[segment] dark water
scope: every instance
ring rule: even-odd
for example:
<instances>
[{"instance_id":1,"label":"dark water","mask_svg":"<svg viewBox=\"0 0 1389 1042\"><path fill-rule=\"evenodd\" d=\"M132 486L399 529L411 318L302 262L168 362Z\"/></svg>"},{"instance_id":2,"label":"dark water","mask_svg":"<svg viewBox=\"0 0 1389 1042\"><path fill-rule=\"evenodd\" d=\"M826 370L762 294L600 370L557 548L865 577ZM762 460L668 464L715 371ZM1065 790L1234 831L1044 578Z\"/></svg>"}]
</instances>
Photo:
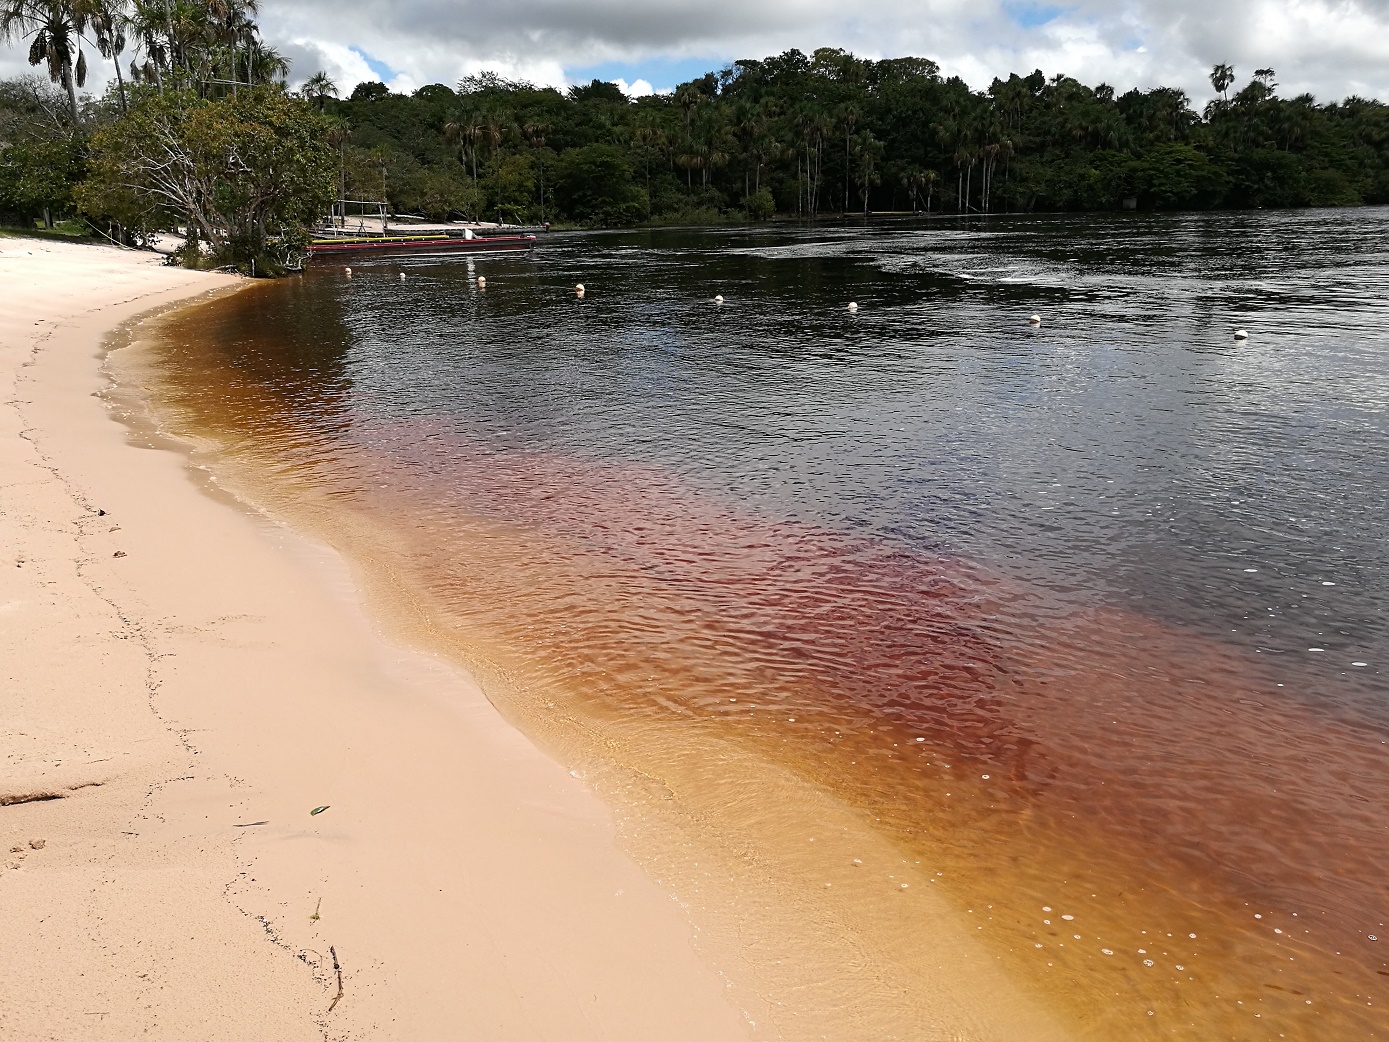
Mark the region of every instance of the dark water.
<instances>
[{"instance_id":1,"label":"dark water","mask_svg":"<svg viewBox=\"0 0 1389 1042\"><path fill-rule=\"evenodd\" d=\"M544 689L616 758L647 766L699 759L701 737L735 742L862 811L864 823L929 864L953 902L996 909L985 934L1011 972L1093 1038L1389 1038L1389 744L1389 532L1389 210L1172 217L999 219L978 230L935 224L843 229L634 233L554 238L532 257L327 268L220 302L174 324L162 358L180 420L265 481L260 493L292 513L298 506L388 567L439 629L503 665L515 688ZM869 918L886 897L865 886L851 904Z\"/></svg>"}]
</instances>

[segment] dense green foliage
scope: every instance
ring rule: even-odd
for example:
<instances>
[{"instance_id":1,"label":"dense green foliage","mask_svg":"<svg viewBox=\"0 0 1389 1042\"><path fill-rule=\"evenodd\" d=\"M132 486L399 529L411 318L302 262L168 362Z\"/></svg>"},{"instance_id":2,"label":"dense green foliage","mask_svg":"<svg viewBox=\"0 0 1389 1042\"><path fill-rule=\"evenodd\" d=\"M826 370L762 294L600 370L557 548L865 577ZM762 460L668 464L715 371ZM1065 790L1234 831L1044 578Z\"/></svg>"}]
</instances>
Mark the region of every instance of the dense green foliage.
<instances>
[{"instance_id":1,"label":"dense green foliage","mask_svg":"<svg viewBox=\"0 0 1389 1042\"><path fill-rule=\"evenodd\" d=\"M77 209L96 233L137 245L157 231L177 230L187 235L182 258L191 265L232 264L256 274L282 270L336 195L339 158L330 143L330 125L321 112L285 90L286 60L262 43L255 20L259 0L0 0L0 38L26 43L30 65L46 66L48 83L38 76L0 83L0 220L30 227L39 215L49 224ZM87 69L84 47L93 47L116 64L116 79L102 100L77 97ZM131 52L128 83L121 69L128 48Z\"/></svg>"},{"instance_id":2,"label":"dense green foliage","mask_svg":"<svg viewBox=\"0 0 1389 1042\"><path fill-rule=\"evenodd\" d=\"M76 190L81 209L142 233L187 223L191 242L203 241L220 261L264 268L284 267L305 232L327 211L336 193L337 156L327 142L327 121L307 104L276 87L249 86L217 99L200 98L192 92L138 88L126 114L98 130L91 138L87 178Z\"/></svg>"},{"instance_id":3,"label":"dense green foliage","mask_svg":"<svg viewBox=\"0 0 1389 1042\"><path fill-rule=\"evenodd\" d=\"M1067 76L1012 76L976 93L926 59L861 60L840 50L822 49L810 57L795 51L761 61L744 61L681 86L670 95L629 100L613 85L598 81L563 92L483 75L450 87L431 84L408 96L390 94L380 83L361 84L346 100L319 91L317 103L340 123L341 159L350 197L379 200L383 184L396 211L433 217L460 216L607 224L768 216L775 212L805 216L869 209L975 213L1009 211L1171 208L1343 205L1389 201L1389 106L1356 98L1321 106L1312 97L1278 98L1271 70L1261 70L1236 93L1195 112L1184 92L1166 87L1117 95L1106 85L1090 88ZM1218 66L1212 82L1227 95L1233 73Z\"/></svg>"},{"instance_id":4,"label":"dense green foliage","mask_svg":"<svg viewBox=\"0 0 1389 1042\"><path fill-rule=\"evenodd\" d=\"M70 119L68 100L61 91L35 76L0 83L0 224L30 225L40 218L50 227L54 218L71 212L73 204L72 187L84 175L83 150Z\"/></svg>"}]
</instances>

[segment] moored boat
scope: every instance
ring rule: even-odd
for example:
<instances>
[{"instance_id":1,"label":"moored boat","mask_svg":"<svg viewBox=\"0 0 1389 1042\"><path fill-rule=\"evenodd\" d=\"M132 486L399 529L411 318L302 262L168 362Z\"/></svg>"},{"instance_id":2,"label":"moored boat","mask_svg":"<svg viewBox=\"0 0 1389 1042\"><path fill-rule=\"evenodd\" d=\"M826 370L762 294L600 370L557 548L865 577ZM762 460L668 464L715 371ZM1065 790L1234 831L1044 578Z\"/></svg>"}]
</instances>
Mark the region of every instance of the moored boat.
<instances>
[{"instance_id":1,"label":"moored boat","mask_svg":"<svg viewBox=\"0 0 1389 1042\"><path fill-rule=\"evenodd\" d=\"M526 251L534 247L537 237L532 234L478 236L438 232L415 234L317 238L308 243L307 252L310 257L331 256L380 257L431 256Z\"/></svg>"}]
</instances>

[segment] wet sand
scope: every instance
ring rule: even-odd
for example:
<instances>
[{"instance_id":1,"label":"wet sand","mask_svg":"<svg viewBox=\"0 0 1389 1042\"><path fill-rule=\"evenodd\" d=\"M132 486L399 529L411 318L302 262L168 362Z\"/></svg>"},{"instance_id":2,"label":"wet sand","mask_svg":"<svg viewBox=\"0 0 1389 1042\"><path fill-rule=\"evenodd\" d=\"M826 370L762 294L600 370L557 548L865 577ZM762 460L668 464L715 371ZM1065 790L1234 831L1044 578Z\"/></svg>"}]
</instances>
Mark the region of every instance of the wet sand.
<instances>
[{"instance_id":1,"label":"wet sand","mask_svg":"<svg viewBox=\"0 0 1389 1042\"><path fill-rule=\"evenodd\" d=\"M694 949L695 930L681 906L618 847L612 814L583 784L503 721L470 677L451 664L386 640L362 608L346 564L329 550L235 504L179 448L148 429L135 399L112 393L101 367L103 341L113 328L153 309L236 286L234 279L158 267L155 258L105 248L3 239L0 251L0 671L5 722L0 780L0 936L0 1035L31 1038L304 1039L736 1039L750 1036L763 1011L729 1002L727 983Z\"/></svg>"}]
</instances>

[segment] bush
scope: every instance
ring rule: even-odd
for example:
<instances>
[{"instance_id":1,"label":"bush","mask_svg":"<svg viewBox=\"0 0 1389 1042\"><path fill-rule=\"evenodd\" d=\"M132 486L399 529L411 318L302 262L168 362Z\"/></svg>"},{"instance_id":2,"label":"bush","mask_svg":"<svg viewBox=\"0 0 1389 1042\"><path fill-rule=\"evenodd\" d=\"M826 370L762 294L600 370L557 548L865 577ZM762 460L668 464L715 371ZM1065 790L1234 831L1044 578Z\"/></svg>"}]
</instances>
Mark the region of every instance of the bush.
<instances>
[{"instance_id":1,"label":"bush","mask_svg":"<svg viewBox=\"0 0 1389 1042\"><path fill-rule=\"evenodd\" d=\"M764 188L748 197L745 207L749 219L753 221L767 221L775 214L775 202L769 189Z\"/></svg>"}]
</instances>

